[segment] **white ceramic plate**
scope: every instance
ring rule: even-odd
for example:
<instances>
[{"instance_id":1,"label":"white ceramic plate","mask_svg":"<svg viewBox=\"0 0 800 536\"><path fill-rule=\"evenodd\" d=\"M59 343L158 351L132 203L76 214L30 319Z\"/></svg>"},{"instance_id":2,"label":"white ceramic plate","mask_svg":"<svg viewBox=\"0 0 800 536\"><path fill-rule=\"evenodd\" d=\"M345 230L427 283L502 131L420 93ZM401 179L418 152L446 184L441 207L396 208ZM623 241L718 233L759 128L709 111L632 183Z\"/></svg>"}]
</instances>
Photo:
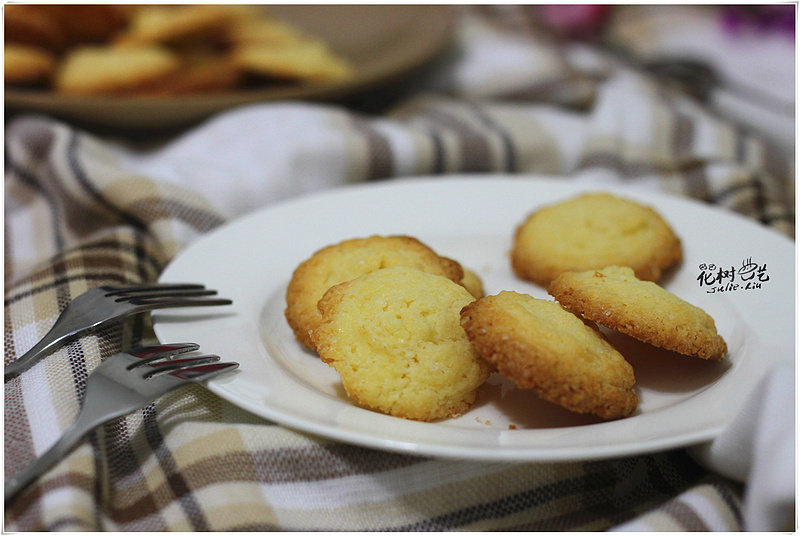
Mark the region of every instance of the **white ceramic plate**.
<instances>
[{"instance_id":1,"label":"white ceramic plate","mask_svg":"<svg viewBox=\"0 0 800 536\"><path fill-rule=\"evenodd\" d=\"M209 388L225 399L257 415L299 430L358 445L407 453L475 459L552 461L601 458L642 453L689 445L712 439L732 420L746 396L773 365L794 359L794 242L744 218L691 201L631 188L606 190L652 205L669 221L683 241L685 260L663 285L681 297L704 308L714 319L730 350L728 359L715 363L680 356L619 336L614 338L635 369L640 406L630 418L609 422L574 414L538 399L533 393L515 389L498 374L490 378L473 409L459 418L433 423L406 421L357 407L345 395L336 372L298 344L283 317L285 288L295 267L320 247L353 237L399 233L414 235L443 255L456 259L482 277L487 295L508 289L550 299L544 289L514 277L507 256L515 227L532 209L594 188L571 182L532 177L472 177L414 179L338 189L276 205L240 218L193 243L164 270L161 281L200 281L235 302L214 312L183 309L154 313L155 331L162 342L197 341L203 350L242 363L238 371L209 383ZM697 278L713 263L715 270L733 268L734 285L711 293ZM752 262L762 268L760 288L746 288L742 266Z\"/></svg>"}]
</instances>

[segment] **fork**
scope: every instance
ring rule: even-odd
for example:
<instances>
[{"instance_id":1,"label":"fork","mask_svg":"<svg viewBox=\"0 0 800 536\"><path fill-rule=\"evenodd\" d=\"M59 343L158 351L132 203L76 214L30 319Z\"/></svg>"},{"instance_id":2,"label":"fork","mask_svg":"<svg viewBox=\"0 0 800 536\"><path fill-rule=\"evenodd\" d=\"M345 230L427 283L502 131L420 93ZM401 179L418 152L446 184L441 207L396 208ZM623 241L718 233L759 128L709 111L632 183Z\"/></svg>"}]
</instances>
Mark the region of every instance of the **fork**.
<instances>
[{"instance_id":1,"label":"fork","mask_svg":"<svg viewBox=\"0 0 800 536\"><path fill-rule=\"evenodd\" d=\"M193 343L178 343L144 347L116 354L103 361L88 377L83 404L76 420L50 449L24 469L5 481L5 499L6 503L35 478L65 456L82 437L99 425L143 407L156 398L172 390L189 383L205 381L219 374L236 369L240 364L233 362L219 362L219 355L203 355L178 359L170 359L174 356L198 350L199 346Z\"/></svg>"},{"instance_id":2,"label":"fork","mask_svg":"<svg viewBox=\"0 0 800 536\"><path fill-rule=\"evenodd\" d=\"M216 294L216 290L206 290L204 285L187 283L152 283L136 285L106 285L93 288L72 300L62 312L48 333L36 344L17 360L5 366L4 375L5 382L19 375L41 359L44 353L54 348L72 336L105 323L138 313L157 309L178 307L222 305L232 304L232 300L221 298L197 298Z\"/></svg>"}]
</instances>

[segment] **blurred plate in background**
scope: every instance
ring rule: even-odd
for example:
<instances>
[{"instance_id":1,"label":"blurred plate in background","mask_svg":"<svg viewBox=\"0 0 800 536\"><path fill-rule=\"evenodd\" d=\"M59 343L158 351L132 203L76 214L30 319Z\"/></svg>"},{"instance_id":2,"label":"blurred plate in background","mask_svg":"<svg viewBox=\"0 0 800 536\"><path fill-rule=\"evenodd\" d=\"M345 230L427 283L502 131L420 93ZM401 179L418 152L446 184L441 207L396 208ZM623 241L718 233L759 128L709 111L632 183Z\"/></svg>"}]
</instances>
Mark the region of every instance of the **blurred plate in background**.
<instances>
[{"instance_id":1,"label":"blurred plate in background","mask_svg":"<svg viewBox=\"0 0 800 536\"><path fill-rule=\"evenodd\" d=\"M168 128L185 126L228 108L254 102L295 99L316 100L338 100L384 86L403 77L432 59L447 45L452 33L452 10L446 6L412 5L276 5L269 8L271 14L309 32L325 41L332 49L350 60L356 69L355 76L346 82L326 85L273 85L221 93L184 95L178 97L62 96L48 91L5 88L5 110L33 111L107 127L138 129Z\"/></svg>"}]
</instances>

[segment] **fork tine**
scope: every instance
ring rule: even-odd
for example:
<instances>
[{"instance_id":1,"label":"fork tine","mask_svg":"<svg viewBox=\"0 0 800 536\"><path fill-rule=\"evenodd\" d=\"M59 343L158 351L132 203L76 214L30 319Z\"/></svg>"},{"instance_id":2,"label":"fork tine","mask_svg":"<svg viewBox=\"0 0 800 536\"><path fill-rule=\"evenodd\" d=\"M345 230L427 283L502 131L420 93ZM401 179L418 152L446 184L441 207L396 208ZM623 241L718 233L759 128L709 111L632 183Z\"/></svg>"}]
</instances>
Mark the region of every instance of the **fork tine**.
<instances>
[{"instance_id":1,"label":"fork tine","mask_svg":"<svg viewBox=\"0 0 800 536\"><path fill-rule=\"evenodd\" d=\"M149 370L143 376L147 378L177 370L193 367L210 363L215 363L221 359L218 355L208 354L181 359L152 362L148 363Z\"/></svg>"},{"instance_id":2,"label":"fork tine","mask_svg":"<svg viewBox=\"0 0 800 536\"><path fill-rule=\"evenodd\" d=\"M167 289L163 290L148 292L141 292L116 294L115 301L119 302L150 299L153 298L190 297L209 296L218 294L216 290L197 289L197 290L192 289L182 290Z\"/></svg>"},{"instance_id":3,"label":"fork tine","mask_svg":"<svg viewBox=\"0 0 800 536\"><path fill-rule=\"evenodd\" d=\"M193 306L229 305L233 303L232 300L225 298L203 299L183 298L164 296L162 297L140 298L135 298L127 301L132 305L147 306L153 308L159 308Z\"/></svg>"},{"instance_id":4,"label":"fork tine","mask_svg":"<svg viewBox=\"0 0 800 536\"><path fill-rule=\"evenodd\" d=\"M208 379L222 373L239 367L239 363L235 362L225 362L221 363L217 363L188 368L168 373L170 375L183 380L193 380Z\"/></svg>"},{"instance_id":5,"label":"fork tine","mask_svg":"<svg viewBox=\"0 0 800 536\"><path fill-rule=\"evenodd\" d=\"M137 348L127 351L127 353L142 360L135 365L136 367L154 360L195 351L199 349L199 345L194 343L172 343L170 344L163 344Z\"/></svg>"},{"instance_id":6,"label":"fork tine","mask_svg":"<svg viewBox=\"0 0 800 536\"><path fill-rule=\"evenodd\" d=\"M203 289L206 287L201 284L187 283L144 283L142 284L111 286L105 287L109 289L105 296L111 296L128 293L145 292L160 290L180 290Z\"/></svg>"}]
</instances>

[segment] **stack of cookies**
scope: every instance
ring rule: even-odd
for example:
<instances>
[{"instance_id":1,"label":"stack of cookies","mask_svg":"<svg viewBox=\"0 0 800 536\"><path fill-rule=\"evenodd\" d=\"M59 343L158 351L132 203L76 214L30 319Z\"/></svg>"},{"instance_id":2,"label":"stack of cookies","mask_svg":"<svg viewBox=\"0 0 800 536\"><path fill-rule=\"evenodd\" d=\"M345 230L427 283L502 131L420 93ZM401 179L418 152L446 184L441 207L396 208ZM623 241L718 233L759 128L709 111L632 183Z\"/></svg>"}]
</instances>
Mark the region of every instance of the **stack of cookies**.
<instances>
[{"instance_id":1,"label":"stack of cookies","mask_svg":"<svg viewBox=\"0 0 800 536\"><path fill-rule=\"evenodd\" d=\"M459 415L468 409L477 396L477 390L489 376L490 367L478 354L459 325L459 311L476 298L471 292L482 293L480 282L473 272L466 273L458 262L440 255L416 238L398 235L350 239L322 249L296 267L288 287L286 317L299 342L317 352L322 360L336 369L349 396L363 406L394 416L417 420L432 421Z\"/></svg>"},{"instance_id":2,"label":"stack of cookies","mask_svg":"<svg viewBox=\"0 0 800 536\"><path fill-rule=\"evenodd\" d=\"M713 361L724 359L728 348L707 313L656 284L682 257L681 242L667 222L652 207L605 193L584 194L540 209L528 216L514 232L510 265L517 276L545 287L556 300L545 300L509 290L485 297L479 277L411 236L355 238L321 249L297 267L288 286L286 317L298 340L339 372L347 394L360 405L394 416L426 421L458 416L471 407L480 386L494 370L511 379L518 388L534 390L540 397L573 411L613 419L630 416L638 406L633 368L602 332L601 326L680 354Z\"/></svg>"},{"instance_id":3,"label":"stack of cookies","mask_svg":"<svg viewBox=\"0 0 800 536\"><path fill-rule=\"evenodd\" d=\"M322 84L346 80L352 76L352 66L319 39L285 22L271 17L263 6L243 5L7 5L5 9L5 83L18 86L48 88L65 95L171 95L236 89L248 85L280 82Z\"/></svg>"}]
</instances>

